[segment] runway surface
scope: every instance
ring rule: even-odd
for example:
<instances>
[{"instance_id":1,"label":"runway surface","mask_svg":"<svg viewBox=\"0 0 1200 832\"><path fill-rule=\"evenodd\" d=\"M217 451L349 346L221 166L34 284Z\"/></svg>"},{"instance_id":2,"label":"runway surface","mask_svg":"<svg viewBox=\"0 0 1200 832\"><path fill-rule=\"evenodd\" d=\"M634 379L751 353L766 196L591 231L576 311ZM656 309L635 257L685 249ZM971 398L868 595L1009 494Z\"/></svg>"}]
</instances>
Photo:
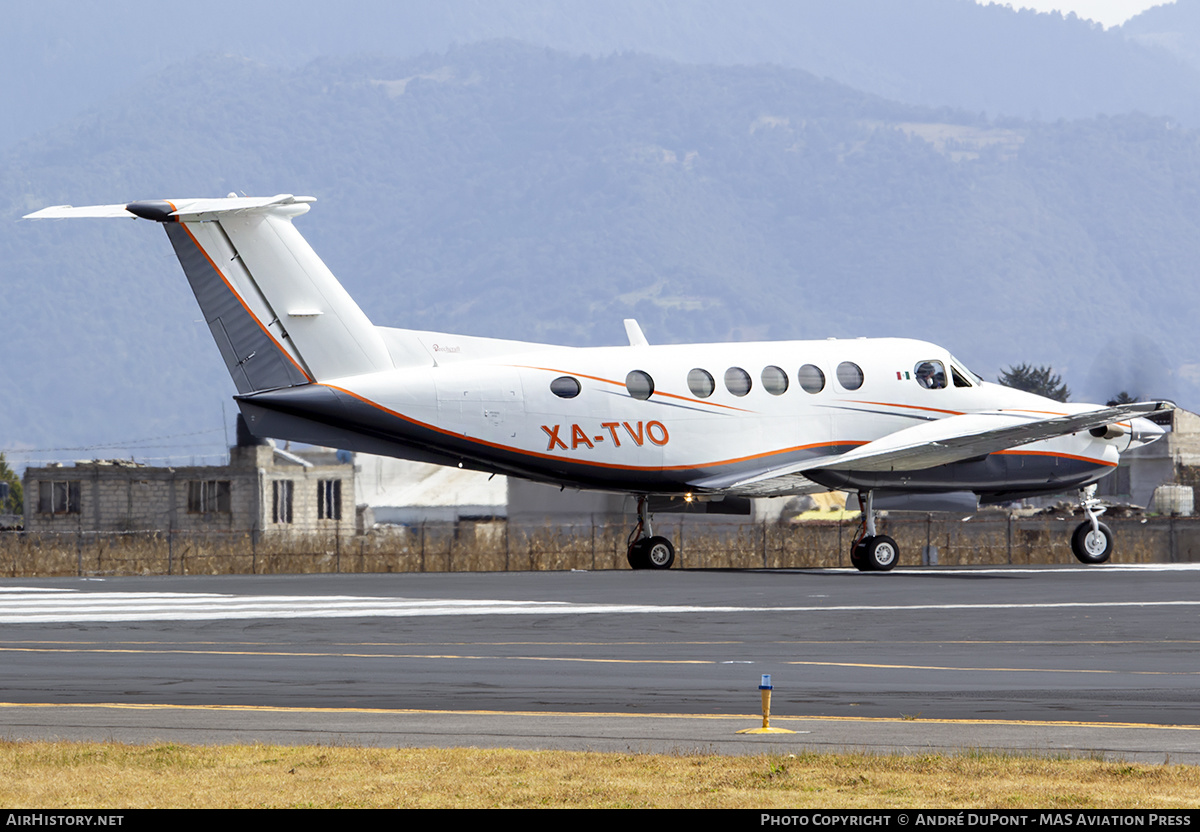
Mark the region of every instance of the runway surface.
<instances>
[{"instance_id":1,"label":"runway surface","mask_svg":"<svg viewBox=\"0 0 1200 832\"><path fill-rule=\"evenodd\" d=\"M1200 762L1200 571L1190 565L913 569L873 575L844 570L492 573L0 580L0 737L197 742L255 741L728 752L825 748L920 751L989 748L1099 754L1133 760ZM759 678L773 676L773 724L798 733L751 736L734 733L759 723Z\"/></svg>"}]
</instances>

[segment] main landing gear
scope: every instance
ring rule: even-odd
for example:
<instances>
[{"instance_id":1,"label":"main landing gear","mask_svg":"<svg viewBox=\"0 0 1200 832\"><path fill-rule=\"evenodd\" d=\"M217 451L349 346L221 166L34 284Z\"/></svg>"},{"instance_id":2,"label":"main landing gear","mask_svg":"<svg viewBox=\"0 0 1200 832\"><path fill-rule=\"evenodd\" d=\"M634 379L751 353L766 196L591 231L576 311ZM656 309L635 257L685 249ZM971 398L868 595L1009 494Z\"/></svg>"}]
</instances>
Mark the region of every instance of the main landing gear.
<instances>
[{"instance_id":1,"label":"main landing gear","mask_svg":"<svg viewBox=\"0 0 1200 832\"><path fill-rule=\"evenodd\" d=\"M647 498L639 495L637 502L638 522L628 539L627 558L631 569L667 569L671 567L675 558L674 546L668 538L653 535L651 522L647 509Z\"/></svg>"},{"instance_id":2,"label":"main landing gear","mask_svg":"<svg viewBox=\"0 0 1200 832\"><path fill-rule=\"evenodd\" d=\"M851 564L860 571L889 571L897 564L899 556L899 548L895 540L888 536L876 534L872 491L859 492L858 497L863 518L862 523L851 545Z\"/></svg>"},{"instance_id":3,"label":"main landing gear","mask_svg":"<svg viewBox=\"0 0 1200 832\"><path fill-rule=\"evenodd\" d=\"M1076 527L1071 539L1072 552L1080 562L1087 564L1099 564L1108 561L1113 551L1114 541L1111 530L1097 519L1106 509L1095 496L1096 484L1080 489L1080 503L1088 519Z\"/></svg>"}]
</instances>

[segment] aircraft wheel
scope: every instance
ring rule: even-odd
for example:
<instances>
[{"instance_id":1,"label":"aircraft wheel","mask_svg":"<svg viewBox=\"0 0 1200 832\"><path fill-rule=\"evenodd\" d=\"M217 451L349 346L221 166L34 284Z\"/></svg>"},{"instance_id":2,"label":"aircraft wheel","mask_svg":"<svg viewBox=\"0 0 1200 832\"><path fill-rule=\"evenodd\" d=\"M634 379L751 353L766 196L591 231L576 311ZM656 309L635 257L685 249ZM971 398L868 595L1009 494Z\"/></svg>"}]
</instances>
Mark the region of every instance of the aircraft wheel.
<instances>
[{"instance_id":1,"label":"aircraft wheel","mask_svg":"<svg viewBox=\"0 0 1200 832\"><path fill-rule=\"evenodd\" d=\"M646 545L647 539L643 538L636 541L629 546L627 552L627 559L631 569L636 570L649 568L650 564L646 554Z\"/></svg>"},{"instance_id":2,"label":"aircraft wheel","mask_svg":"<svg viewBox=\"0 0 1200 832\"><path fill-rule=\"evenodd\" d=\"M671 567L675 558L674 546L669 539L659 536L654 536L642 542L643 559L649 569L667 569Z\"/></svg>"},{"instance_id":3,"label":"aircraft wheel","mask_svg":"<svg viewBox=\"0 0 1200 832\"><path fill-rule=\"evenodd\" d=\"M858 546L858 559L860 563L854 564L862 571L889 571L898 563L899 551L897 543L887 535L878 535L865 538ZM852 554L852 563L854 559Z\"/></svg>"},{"instance_id":4,"label":"aircraft wheel","mask_svg":"<svg viewBox=\"0 0 1200 832\"><path fill-rule=\"evenodd\" d=\"M1071 543L1073 553L1078 560L1085 564L1099 564L1108 561L1111 556L1114 546L1114 540L1111 530L1103 523L1099 523L1099 532L1094 532L1091 521L1085 521L1076 528L1072 536Z\"/></svg>"}]
</instances>

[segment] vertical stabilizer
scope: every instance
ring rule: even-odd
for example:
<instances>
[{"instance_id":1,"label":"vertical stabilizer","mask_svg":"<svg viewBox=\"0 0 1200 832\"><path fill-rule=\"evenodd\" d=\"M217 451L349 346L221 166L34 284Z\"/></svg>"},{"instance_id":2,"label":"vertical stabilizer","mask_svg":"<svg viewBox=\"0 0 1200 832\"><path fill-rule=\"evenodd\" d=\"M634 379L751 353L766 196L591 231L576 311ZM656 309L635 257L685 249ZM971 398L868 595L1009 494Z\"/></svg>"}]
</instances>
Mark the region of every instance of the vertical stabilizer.
<instances>
[{"instance_id":1,"label":"vertical stabilizer","mask_svg":"<svg viewBox=\"0 0 1200 832\"><path fill-rule=\"evenodd\" d=\"M388 370L395 365L382 336L292 224L293 217L306 213L313 198L284 195L272 197L230 197L223 199L162 200L98 206L53 206L26 216L32 219L84 217L136 217L162 223L240 394ZM419 359L421 353L410 350L409 359Z\"/></svg>"}]
</instances>

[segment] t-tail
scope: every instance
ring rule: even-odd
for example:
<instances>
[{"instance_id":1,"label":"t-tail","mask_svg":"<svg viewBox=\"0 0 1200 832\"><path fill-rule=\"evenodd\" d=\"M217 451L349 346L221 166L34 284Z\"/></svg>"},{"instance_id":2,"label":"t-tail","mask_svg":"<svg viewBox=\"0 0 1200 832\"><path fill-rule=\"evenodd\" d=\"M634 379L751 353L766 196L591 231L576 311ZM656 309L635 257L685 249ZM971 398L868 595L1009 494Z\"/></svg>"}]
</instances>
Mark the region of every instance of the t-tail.
<instances>
[{"instance_id":1,"label":"t-tail","mask_svg":"<svg viewBox=\"0 0 1200 832\"><path fill-rule=\"evenodd\" d=\"M307 212L314 198L279 195L272 197L146 201L90 207L54 206L26 216L30 219L84 217L135 217L162 223L240 395L392 369L396 365L382 336L296 229L291 219Z\"/></svg>"}]
</instances>

